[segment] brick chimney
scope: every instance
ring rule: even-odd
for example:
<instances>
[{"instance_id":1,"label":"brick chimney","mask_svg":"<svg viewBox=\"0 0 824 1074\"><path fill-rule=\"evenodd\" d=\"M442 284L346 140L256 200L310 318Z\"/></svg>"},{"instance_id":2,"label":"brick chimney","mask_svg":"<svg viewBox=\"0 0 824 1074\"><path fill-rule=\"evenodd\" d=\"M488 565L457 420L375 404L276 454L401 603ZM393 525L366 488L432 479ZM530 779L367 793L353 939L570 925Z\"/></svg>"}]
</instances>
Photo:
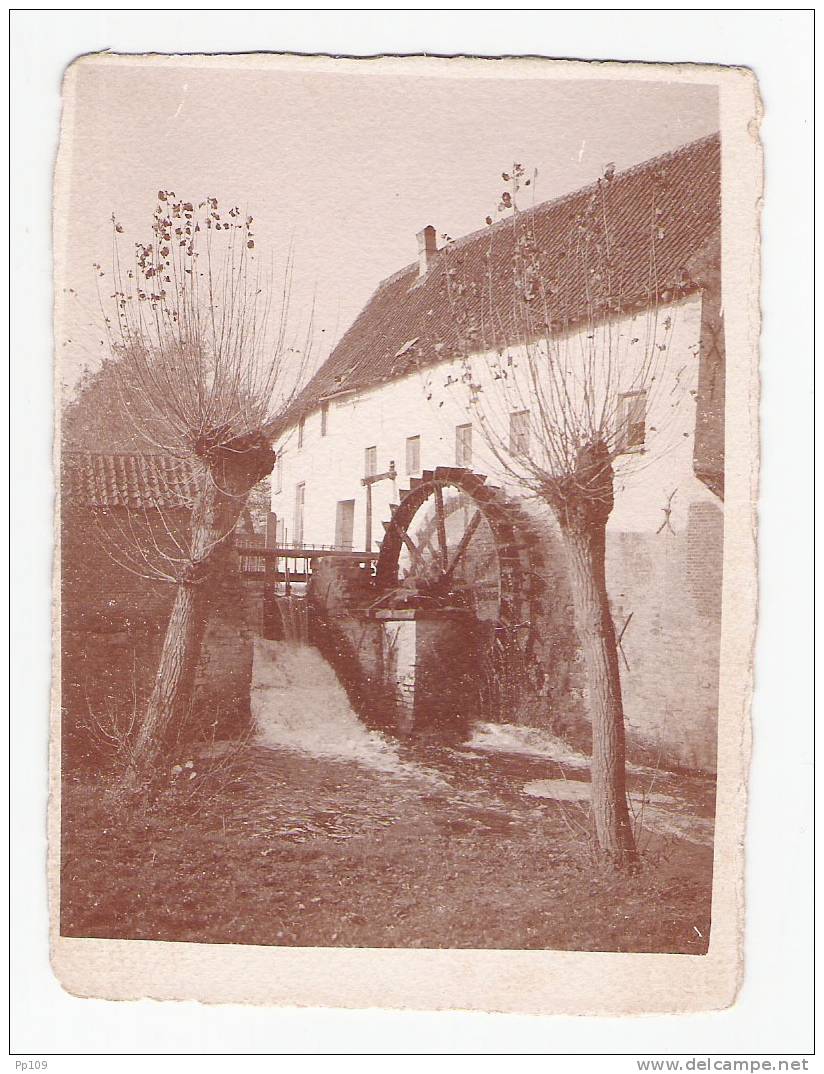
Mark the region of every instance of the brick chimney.
<instances>
[{"instance_id":1,"label":"brick chimney","mask_svg":"<svg viewBox=\"0 0 824 1074\"><path fill-rule=\"evenodd\" d=\"M419 254L419 277L424 277L433 264L436 256L438 252L437 247L437 241L435 228L431 225L427 225L424 229L420 231L417 235Z\"/></svg>"}]
</instances>

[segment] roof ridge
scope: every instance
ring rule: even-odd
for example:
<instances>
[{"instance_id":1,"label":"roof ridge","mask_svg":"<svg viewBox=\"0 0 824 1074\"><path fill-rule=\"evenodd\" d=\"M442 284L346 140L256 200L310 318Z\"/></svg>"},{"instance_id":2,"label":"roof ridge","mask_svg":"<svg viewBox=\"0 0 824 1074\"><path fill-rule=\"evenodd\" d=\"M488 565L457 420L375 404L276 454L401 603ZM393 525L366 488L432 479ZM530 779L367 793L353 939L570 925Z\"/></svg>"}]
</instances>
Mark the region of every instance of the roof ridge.
<instances>
[{"instance_id":1,"label":"roof ridge","mask_svg":"<svg viewBox=\"0 0 824 1074\"><path fill-rule=\"evenodd\" d=\"M413 261L404 266L390 275L381 280L370 297L370 299L382 289L398 281L405 274L415 269L417 263Z\"/></svg>"},{"instance_id":2,"label":"roof ridge","mask_svg":"<svg viewBox=\"0 0 824 1074\"><path fill-rule=\"evenodd\" d=\"M353 391L362 391L403 374L397 367L398 350L409 338L419 337L417 360L425 366L436 362L456 333L441 291L447 256L437 259L429 273L419 277L416 261L404 266L380 282L361 311L280 419L285 424L298 412L307 414L334 383ZM663 184L661 210L668 213L660 254L660 279L674 284L682 279L684 266L718 229L720 209L720 133L714 132L613 173L608 180L616 195L616 241L623 246L628 288L637 286L642 296L646 279L638 235L647 229L639 224L642 203L658 172L666 169L670 182ZM495 295L484 293L483 301L503 303L502 310L510 303L511 275L501 271L500 262L514 240L512 215L449 242L469 280L481 272L486 280L496 258ZM603 176L586 185L534 205L519 214L533 222L542 244L559 243L571 226L576 207L585 203L605 180ZM582 302L576 277L567 273L558 300L572 318ZM503 332L514 331L511 317L504 316Z\"/></svg>"},{"instance_id":3,"label":"roof ridge","mask_svg":"<svg viewBox=\"0 0 824 1074\"><path fill-rule=\"evenodd\" d=\"M613 175L611 183L662 164L667 161L720 138L720 131L716 131L658 155L633 164ZM596 190L603 177L599 175L597 179L563 194L548 198L526 209L519 210L523 213L534 213L559 206L570 200L578 198L592 190ZM439 249L437 253L443 252L448 246L455 249L468 244L485 234L502 229L511 222L513 216L508 216L460 236ZM377 286L373 295L384 287L396 282L406 273L414 269L417 263L413 261L381 280Z\"/></svg>"}]
</instances>

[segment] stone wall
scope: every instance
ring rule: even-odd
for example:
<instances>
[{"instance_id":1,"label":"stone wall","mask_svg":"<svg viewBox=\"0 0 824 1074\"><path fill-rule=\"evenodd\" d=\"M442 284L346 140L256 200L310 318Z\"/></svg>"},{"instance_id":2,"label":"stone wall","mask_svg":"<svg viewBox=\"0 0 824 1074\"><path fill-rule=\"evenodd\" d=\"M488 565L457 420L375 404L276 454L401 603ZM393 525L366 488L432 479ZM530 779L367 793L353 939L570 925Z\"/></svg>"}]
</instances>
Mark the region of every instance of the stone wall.
<instances>
[{"instance_id":1,"label":"stone wall","mask_svg":"<svg viewBox=\"0 0 824 1074\"><path fill-rule=\"evenodd\" d=\"M611 533L607 551L607 572L613 615L618 632L624 631L619 655L628 739L668 764L714 771L716 760L723 514L720 503L696 502L689 507L685 529L674 533L665 527L660 534Z\"/></svg>"},{"instance_id":2,"label":"stone wall","mask_svg":"<svg viewBox=\"0 0 824 1074\"><path fill-rule=\"evenodd\" d=\"M510 722L545 728L574 742L585 750L589 750L591 738L589 723L583 708L582 691L583 686L579 649L574 629L574 613L564 550L554 521L546 508L534 502L524 502L522 506L529 516L531 528L541 541L531 555L532 584L527 627L517 632L518 652L515 657L516 667L509 672L512 677L505 706L496 718Z\"/></svg>"},{"instance_id":3,"label":"stone wall","mask_svg":"<svg viewBox=\"0 0 824 1074\"><path fill-rule=\"evenodd\" d=\"M471 643L452 623L406 613L379 623L366 618L365 610L375 595L366 572L341 560L318 560L310 589L313 599L311 639L335 667L357 709L371 725L399 733L456 730L462 718L478 717L548 729L587 753L591 744L585 675L577 638L563 548L548 512L533 508L533 522L542 535L541 582L532 601L529 618L504 666L492 666L490 638ZM715 770L723 535L723 510L720 501L696 499L680 512L677 529L665 524L659 533L609 530L607 546L607 581L616 632L621 635L619 658L630 758L647 764L711 771ZM483 680L490 675L499 677L504 687L490 706ZM467 682L478 685L469 713Z\"/></svg>"},{"instance_id":4,"label":"stone wall","mask_svg":"<svg viewBox=\"0 0 824 1074\"><path fill-rule=\"evenodd\" d=\"M607 528L607 585L616 633L622 634L619 657L629 754L641 762L714 771L716 750L723 541L723 503L708 494L681 505L677 518L658 533ZM563 550L548 512L535 509L536 523L542 522L548 547L552 550L542 569L548 581L542 594L534 600L524 673L514 692L510 721L549 729L587 752L592 739L586 709L586 686L582 658L574 627L574 617Z\"/></svg>"},{"instance_id":5,"label":"stone wall","mask_svg":"<svg viewBox=\"0 0 824 1074\"><path fill-rule=\"evenodd\" d=\"M356 712L373 728L390 731L395 728L395 706L393 694L387 682L385 643L380 623L367 618L366 611L376 597L371 580L371 572L356 562L334 557L319 557L313 560L312 574L307 593L309 605L308 639L334 668Z\"/></svg>"},{"instance_id":6,"label":"stone wall","mask_svg":"<svg viewBox=\"0 0 824 1074\"><path fill-rule=\"evenodd\" d=\"M140 512L112 509L104 512L68 507L63 510L61 525L61 577L62 621L65 629L115 633L140 629L168 617L175 590L171 584L145 577L150 572L136 550L138 544L151 549L156 543L162 554L179 555L167 528L178 537L188 524L189 511L169 510L164 512L165 527L157 516L154 521L144 519ZM159 561L161 556L153 555L153 561Z\"/></svg>"}]
</instances>

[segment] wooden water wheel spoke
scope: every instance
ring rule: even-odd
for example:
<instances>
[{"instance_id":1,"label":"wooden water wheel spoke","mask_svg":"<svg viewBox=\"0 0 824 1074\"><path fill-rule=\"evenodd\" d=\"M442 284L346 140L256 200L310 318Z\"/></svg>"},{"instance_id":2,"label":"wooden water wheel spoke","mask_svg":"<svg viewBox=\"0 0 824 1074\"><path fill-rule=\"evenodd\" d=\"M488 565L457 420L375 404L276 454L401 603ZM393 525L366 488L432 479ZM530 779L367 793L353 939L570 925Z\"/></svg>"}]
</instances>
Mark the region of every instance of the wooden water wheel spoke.
<instances>
[{"instance_id":1,"label":"wooden water wheel spoke","mask_svg":"<svg viewBox=\"0 0 824 1074\"><path fill-rule=\"evenodd\" d=\"M446 569L445 574L447 578L451 578L457 566L467 549L475 533L483 518L483 516L480 510L476 510L469 523Z\"/></svg>"},{"instance_id":2,"label":"wooden water wheel spoke","mask_svg":"<svg viewBox=\"0 0 824 1074\"><path fill-rule=\"evenodd\" d=\"M424 539L419 545L419 549L422 559L427 558L430 554L433 559L438 556L438 551L433 543L431 534L427 533Z\"/></svg>"},{"instance_id":3,"label":"wooden water wheel spoke","mask_svg":"<svg viewBox=\"0 0 824 1074\"><path fill-rule=\"evenodd\" d=\"M460 709L464 717L507 718L529 684L528 640L532 634L535 560L534 546L542 540L542 530L499 489L486 483L485 477L460 468L439 467L410 482L410 491L401 491L399 504L391 506L391 522L384 523L386 533L375 568L375 586L379 595L373 606L375 616L437 622L436 645L444 647L441 655L433 651L433 660L466 661L467 677L478 691L461 700Z\"/></svg>"},{"instance_id":4,"label":"wooden water wheel spoke","mask_svg":"<svg viewBox=\"0 0 824 1074\"><path fill-rule=\"evenodd\" d=\"M444 571L446 571L448 564L448 551L446 531L446 522L443 497L443 490L441 484L435 484L435 502L437 525L437 532L442 564Z\"/></svg>"},{"instance_id":5,"label":"wooden water wheel spoke","mask_svg":"<svg viewBox=\"0 0 824 1074\"><path fill-rule=\"evenodd\" d=\"M409 551L415 565L423 565L423 556L421 551L412 539L404 526L393 518L388 527L396 532L405 546Z\"/></svg>"},{"instance_id":6,"label":"wooden water wheel spoke","mask_svg":"<svg viewBox=\"0 0 824 1074\"><path fill-rule=\"evenodd\" d=\"M384 523L386 534L376 566L376 585L385 594L383 607L463 609L485 624L505 625L509 621L521 623L529 618L527 577L530 556L522 538L529 527L527 520L517 522L519 541L514 540L512 513L503 491L486 484L485 478L463 469L444 467L424 472L391 510L391 521Z\"/></svg>"},{"instance_id":7,"label":"wooden water wheel spoke","mask_svg":"<svg viewBox=\"0 0 824 1074\"><path fill-rule=\"evenodd\" d=\"M405 529L399 527L401 539L410 552L414 562L419 564L423 562L423 557L420 551Z\"/></svg>"}]
</instances>

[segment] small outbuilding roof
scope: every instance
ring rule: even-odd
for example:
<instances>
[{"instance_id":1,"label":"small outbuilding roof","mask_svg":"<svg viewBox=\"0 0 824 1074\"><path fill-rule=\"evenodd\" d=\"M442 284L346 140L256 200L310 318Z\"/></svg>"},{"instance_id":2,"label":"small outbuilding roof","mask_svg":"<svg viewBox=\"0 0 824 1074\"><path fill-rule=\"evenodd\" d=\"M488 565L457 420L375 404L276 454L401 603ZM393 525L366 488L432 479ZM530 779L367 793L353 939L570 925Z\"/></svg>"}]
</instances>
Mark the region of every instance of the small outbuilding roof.
<instances>
[{"instance_id":1,"label":"small outbuilding roof","mask_svg":"<svg viewBox=\"0 0 824 1074\"><path fill-rule=\"evenodd\" d=\"M149 509L190 508L197 488L195 464L164 454L75 452L64 452L62 456L61 479L62 503L64 507Z\"/></svg>"},{"instance_id":2,"label":"small outbuilding roof","mask_svg":"<svg viewBox=\"0 0 824 1074\"><path fill-rule=\"evenodd\" d=\"M443 251L435 253L428 271L421 277L417 261L383 281L327 360L292 404L284 421L289 422L317 407L321 401L340 393L364 390L460 353L458 330L447 290L447 263L456 268L464 285L465 315L481 322L493 308L497 343L515 344L519 338L514 309L516 299L512 268L516 237L510 220L503 220L451 243L448 258ZM690 280L690 266L718 237L720 226L720 137L715 134L611 176L608 181L612 254L621 267L624 295L641 296L650 294L650 229L656 227L655 260L658 287L677 286L681 294L700 288L700 281ZM561 258L598 184L529 209L537 248ZM559 271L559 303L568 326L586 315L586 283L582 273Z\"/></svg>"}]
</instances>

